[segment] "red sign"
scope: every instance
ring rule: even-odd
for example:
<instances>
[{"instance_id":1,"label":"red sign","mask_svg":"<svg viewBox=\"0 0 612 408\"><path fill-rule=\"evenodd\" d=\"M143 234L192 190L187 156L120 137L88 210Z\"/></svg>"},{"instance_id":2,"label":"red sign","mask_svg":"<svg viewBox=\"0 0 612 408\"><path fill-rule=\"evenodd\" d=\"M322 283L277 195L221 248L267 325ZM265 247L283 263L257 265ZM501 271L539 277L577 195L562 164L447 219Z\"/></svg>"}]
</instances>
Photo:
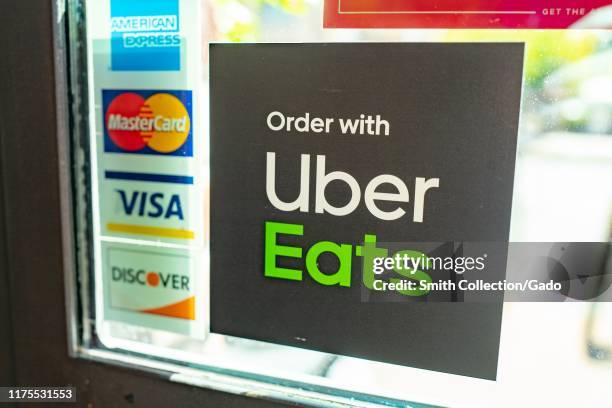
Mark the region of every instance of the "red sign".
<instances>
[{"instance_id":1,"label":"red sign","mask_svg":"<svg viewBox=\"0 0 612 408\"><path fill-rule=\"evenodd\" d=\"M595 10L612 4L611 0L558 0L536 1L514 0L475 0L471 1L459 0L325 0L324 27L329 28L550 28L567 28ZM612 27L612 22L607 18L607 27ZM607 28L599 23L596 28Z\"/></svg>"}]
</instances>

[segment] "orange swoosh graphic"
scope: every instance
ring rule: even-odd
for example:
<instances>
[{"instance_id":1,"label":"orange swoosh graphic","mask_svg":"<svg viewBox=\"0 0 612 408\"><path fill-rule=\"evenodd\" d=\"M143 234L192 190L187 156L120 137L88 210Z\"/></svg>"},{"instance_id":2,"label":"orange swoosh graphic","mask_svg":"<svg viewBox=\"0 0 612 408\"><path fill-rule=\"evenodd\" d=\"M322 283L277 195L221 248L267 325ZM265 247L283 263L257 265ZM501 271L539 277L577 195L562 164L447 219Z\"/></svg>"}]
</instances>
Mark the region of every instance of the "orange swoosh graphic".
<instances>
[{"instance_id":1,"label":"orange swoosh graphic","mask_svg":"<svg viewBox=\"0 0 612 408\"><path fill-rule=\"evenodd\" d=\"M179 302L156 308L140 310L140 312L151 314L159 315L178 318L190 320L195 320L195 296L192 296Z\"/></svg>"}]
</instances>

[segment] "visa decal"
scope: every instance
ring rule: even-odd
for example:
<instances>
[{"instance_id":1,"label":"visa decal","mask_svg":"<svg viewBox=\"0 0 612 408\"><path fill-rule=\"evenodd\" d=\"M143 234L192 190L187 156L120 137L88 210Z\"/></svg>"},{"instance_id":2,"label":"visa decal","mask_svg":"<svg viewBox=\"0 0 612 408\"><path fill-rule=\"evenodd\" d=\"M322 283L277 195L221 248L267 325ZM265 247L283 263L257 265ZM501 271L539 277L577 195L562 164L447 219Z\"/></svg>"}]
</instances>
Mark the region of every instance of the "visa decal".
<instances>
[{"instance_id":1,"label":"visa decal","mask_svg":"<svg viewBox=\"0 0 612 408\"><path fill-rule=\"evenodd\" d=\"M126 182L124 185L117 185L106 190L107 194L112 194L110 216L107 220L106 227L107 231L123 234L134 235L141 235L186 240L195 240L195 232L187 227L191 226L188 220L189 212L185 205L188 201L188 197L179 190L172 190L166 189L162 191L148 187L129 187Z\"/></svg>"},{"instance_id":2,"label":"visa decal","mask_svg":"<svg viewBox=\"0 0 612 408\"><path fill-rule=\"evenodd\" d=\"M122 208L125 214L129 216L136 215L142 217L144 216L152 218L157 218L162 217L166 219L174 217L180 220L184 219L180 196L177 194L166 195L161 192L154 192L150 193L146 191L128 191L121 189L115 189L116 193L119 195Z\"/></svg>"},{"instance_id":3,"label":"visa decal","mask_svg":"<svg viewBox=\"0 0 612 408\"><path fill-rule=\"evenodd\" d=\"M191 91L174 91L110 90L103 90L104 148L105 153L120 153L153 155L184 156L191 157L193 153L192 95Z\"/></svg>"}]
</instances>

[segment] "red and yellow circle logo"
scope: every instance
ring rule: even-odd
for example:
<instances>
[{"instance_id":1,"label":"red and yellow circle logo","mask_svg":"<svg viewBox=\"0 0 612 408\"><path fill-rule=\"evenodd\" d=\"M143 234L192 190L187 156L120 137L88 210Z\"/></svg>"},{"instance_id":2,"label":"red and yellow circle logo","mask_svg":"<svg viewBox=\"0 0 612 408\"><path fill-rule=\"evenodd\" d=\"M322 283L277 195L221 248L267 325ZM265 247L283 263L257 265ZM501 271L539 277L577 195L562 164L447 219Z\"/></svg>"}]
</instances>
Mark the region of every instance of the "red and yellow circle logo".
<instances>
[{"instance_id":1,"label":"red and yellow circle logo","mask_svg":"<svg viewBox=\"0 0 612 408\"><path fill-rule=\"evenodd\" d=\"M191 123L189 113L181 100L172 94L162 92L153 94L146 98L134 92L125 92L115 97L107 107L105 117L105 125L108 136L117 147L126 152L139 152L147 147L155 152L165 154L174 152L182 147L189 138Z\"/></svg>"}]
</instances>

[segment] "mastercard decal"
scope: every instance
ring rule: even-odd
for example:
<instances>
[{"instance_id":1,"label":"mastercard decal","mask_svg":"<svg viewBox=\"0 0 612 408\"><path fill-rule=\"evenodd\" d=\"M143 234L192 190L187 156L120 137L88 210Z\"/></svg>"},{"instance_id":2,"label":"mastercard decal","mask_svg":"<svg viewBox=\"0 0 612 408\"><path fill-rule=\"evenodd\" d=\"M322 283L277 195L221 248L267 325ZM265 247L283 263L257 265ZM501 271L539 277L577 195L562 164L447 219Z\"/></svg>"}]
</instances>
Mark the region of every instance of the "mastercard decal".
<instances>
[{"instance_id":1,"label":"mastercard decal","mask_svg":"<svg viewBox=\"0 0 612 408\"><path fill-rule=\"evenodd\" d=\"M117 153L182 156L193 156L192 131L193 127L192 116L192 91L128 90L103 90L104 134L104 151L110 153Z\"/></svg>"}]
</instances>

